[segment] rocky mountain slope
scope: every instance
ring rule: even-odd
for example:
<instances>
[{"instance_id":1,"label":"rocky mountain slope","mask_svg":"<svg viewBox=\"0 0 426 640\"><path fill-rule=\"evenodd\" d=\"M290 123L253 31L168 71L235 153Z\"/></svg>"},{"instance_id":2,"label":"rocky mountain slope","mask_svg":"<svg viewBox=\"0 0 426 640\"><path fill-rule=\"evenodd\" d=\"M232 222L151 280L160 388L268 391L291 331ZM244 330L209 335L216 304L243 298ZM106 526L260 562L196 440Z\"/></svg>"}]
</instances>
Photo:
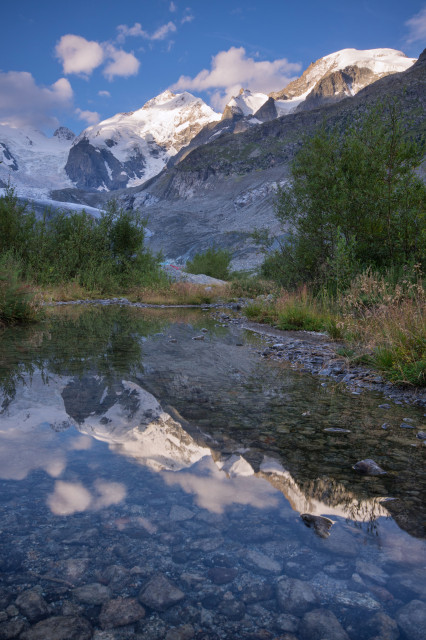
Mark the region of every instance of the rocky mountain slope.
<instances>
[{"instance_id":1,"label":"rocky mountain slope","mask_svg":"<svg viewBox=\"0 0 426 640\"><path fill-rule=\"evenodd\" d=\"M250 237L254 228L267 227L274 233L279 232L273 210L273 196L278 183L284 183L288 178L290 162L300 147L303 136L311 133L325 120L329 126L347 127L368 106L387 96L400 99L402 112L410 121L416 135L426 134L425 112L426 106L426 52L422 53L418 61L405 71L386 76L361 90L355 96L308 111L303 110L251 127L237 135L225 133L194 149L177 163L142 188L118 194L124 205L142 209L149 219L148 225L152 234L149 241L153 249L162 250L167 257L176 261L184 260L196 251L203 250L213 243L232 249L235 268L246 268L254 265L260 258Z\"/></svg>"}]
</instances>

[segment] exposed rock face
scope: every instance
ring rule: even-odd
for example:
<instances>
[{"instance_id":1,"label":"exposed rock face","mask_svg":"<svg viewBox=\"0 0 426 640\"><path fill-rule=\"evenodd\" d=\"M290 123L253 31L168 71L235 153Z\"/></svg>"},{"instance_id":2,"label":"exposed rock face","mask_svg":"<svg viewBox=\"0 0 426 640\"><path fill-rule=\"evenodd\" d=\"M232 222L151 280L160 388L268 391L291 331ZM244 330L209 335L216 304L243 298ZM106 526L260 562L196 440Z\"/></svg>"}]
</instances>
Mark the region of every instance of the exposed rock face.
<instances>
[{"instance_id":1,"label":"exposed rock face","mask_svg":"<svg viewBox=\"0 0 426 640\"><path fill-rule=\"evenodd\" d=\"M276 108L275 101L272 97L269 97L267 101L261 106L257 112L255 112L254 117L262 122L266 122L267 121L272 120L278 117L278 113Z\"/></svg>"},{"instance_id":2,"label":"exposed rock face","mask_svg":"<svg viewBox=\"0 0 426 640\"><path fill-rule=\"evenodd\" d=\"M369 68L361 68L354 66L350 66L341 71L332 72L324 77L319 81L301 104L297 107L296 111L305 111L336 102L353 95L356 91L373 82L378 78L374 74Z\"/></svg>"},{"instance_id":3,"label":"exposed rock face","mask_svg":"<svg viewBox=\"0 0 426 640\"><path fill-rule=\"evenodd\" d=\"M17 171L18 169L18 164L16 159L11 152L6 143L0 142L0 160L7 165L8 170Z\"/></svg>"},{"instance_id":4,"label":"exposed rock face","mask_svg":"<svg viewBox=\"0 0 426 640\"><path fill-rule=\"evenodd\" d=\"M66 140L70 141L74 139L76 137L74 133L68 128L64 126L60 126L60 127L56 129L53 135L53 136L58 138L62 140Z\"/></svg>"}]
</instances>

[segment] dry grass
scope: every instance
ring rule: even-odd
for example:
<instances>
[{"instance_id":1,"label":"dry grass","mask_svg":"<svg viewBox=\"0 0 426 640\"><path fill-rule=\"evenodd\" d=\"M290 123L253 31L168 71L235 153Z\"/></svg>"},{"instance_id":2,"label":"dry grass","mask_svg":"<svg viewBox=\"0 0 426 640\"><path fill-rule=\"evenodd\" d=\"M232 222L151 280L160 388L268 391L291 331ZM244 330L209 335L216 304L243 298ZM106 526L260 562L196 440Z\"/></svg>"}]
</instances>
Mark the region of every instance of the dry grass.
<instances>
[{"instance_id":1,"label":"dry grass","mask_svg":"<svg viewBox=\"0 0 426 640\"><path fill-rule=\"evenodd\" d=\"M183 282L177 282L163 288L155 288L131 289L125 293L129 300L136 302L142 302L148 304L156 304L160 305L165 304L171 305L200 304L206 304L223 299L229 299L231 292L231 288L229 284L218 286L201 285Z\"/></svg>"},{"instance_id":2,"label":"dry grass","mask_svg":"<svg viewBox=\"0 0 426 640\"><path fill-rule=\"evenodd\" d=\"M426 295L420 270L416 266L413 272L394 284L390 279L368 271L356 277L347 292L334 299L326 294L316 297L312 296L305 286L296 292L281 291L273 302L261 297L247 308L247 318L275 325L284 330L302 330L327 331L333 339L344 339L352 348L348 350L355 361L365 361L382 370L391 381L419 386L426 386Z\"/></svg>"}]
</instances>

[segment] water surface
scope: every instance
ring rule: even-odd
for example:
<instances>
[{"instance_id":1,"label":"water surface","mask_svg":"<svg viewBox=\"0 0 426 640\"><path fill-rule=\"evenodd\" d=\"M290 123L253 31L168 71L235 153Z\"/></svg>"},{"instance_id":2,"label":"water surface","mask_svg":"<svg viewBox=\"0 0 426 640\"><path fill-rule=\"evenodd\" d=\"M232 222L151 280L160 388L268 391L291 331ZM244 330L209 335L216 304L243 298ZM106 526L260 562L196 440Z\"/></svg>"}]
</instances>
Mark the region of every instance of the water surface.
<instances>
[{"instance_id":1,"label":"water surface","mask_svg":"<svg viewBox=\"0 0 426 640\"><path fill-rule=\"evenodd\" d=\"M425 609L425 496L424 446L416 436L424 421L423 410L392 405L386 410L384 397L367 393L355 397L340 387L292 369L288 364L262 360L262 339L235 326L225 326L204 312L73 306L53 310L46 322L31 328L13 328L1 334L0 367L1 409L0 418L0 637L36 638L37 625L56 616L87 620L94 638L290 638L424 638L421 614ZM146 613L126 624L125 616L107 617L111 601L130 602L162 574L179 589L183 597L163 611L141 600ZM359 476L352 468L354 462L371 457L388 473L378 477ZM48 608L31 616L17 596L33 589ZM328 517L333 522L326 531L307 528L300 514ZM87 598L77 588L92 583L106 587L103 596ZM20 633L7 636L13 622Z\"/></svg>"}]
</instances>

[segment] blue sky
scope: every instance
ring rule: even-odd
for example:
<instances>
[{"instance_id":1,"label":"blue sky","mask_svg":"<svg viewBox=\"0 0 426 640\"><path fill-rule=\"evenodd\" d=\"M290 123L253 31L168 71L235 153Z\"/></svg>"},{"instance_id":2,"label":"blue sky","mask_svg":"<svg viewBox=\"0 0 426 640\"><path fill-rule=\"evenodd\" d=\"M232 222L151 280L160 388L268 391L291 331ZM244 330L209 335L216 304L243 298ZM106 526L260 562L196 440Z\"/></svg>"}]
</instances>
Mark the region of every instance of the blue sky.
<instances>
[{"instance_id":1,"label":"blue sky","mask_svg":"<svg viewBox=\"0 0 426 640\"><path fill-rule=\"evenodd\" d=\"M312 61L343 48L369 49L383 47L398 49L410 56L417 57L426 44L426 1L375 0L354 2L343 0L305 1L285 0L211 0L75 0L65 3L49 0L21 0L2 7L3 28L0 43L0 122L17 126L30 125L51 133L58 123L68 126L78 133L87 125L120 112L138 109L149 99L171 87L178 91L188 89L219 110L236 88L242 86L267 92L280 89L291 79L300 75Z\"/></svg>"}]
</instances>

